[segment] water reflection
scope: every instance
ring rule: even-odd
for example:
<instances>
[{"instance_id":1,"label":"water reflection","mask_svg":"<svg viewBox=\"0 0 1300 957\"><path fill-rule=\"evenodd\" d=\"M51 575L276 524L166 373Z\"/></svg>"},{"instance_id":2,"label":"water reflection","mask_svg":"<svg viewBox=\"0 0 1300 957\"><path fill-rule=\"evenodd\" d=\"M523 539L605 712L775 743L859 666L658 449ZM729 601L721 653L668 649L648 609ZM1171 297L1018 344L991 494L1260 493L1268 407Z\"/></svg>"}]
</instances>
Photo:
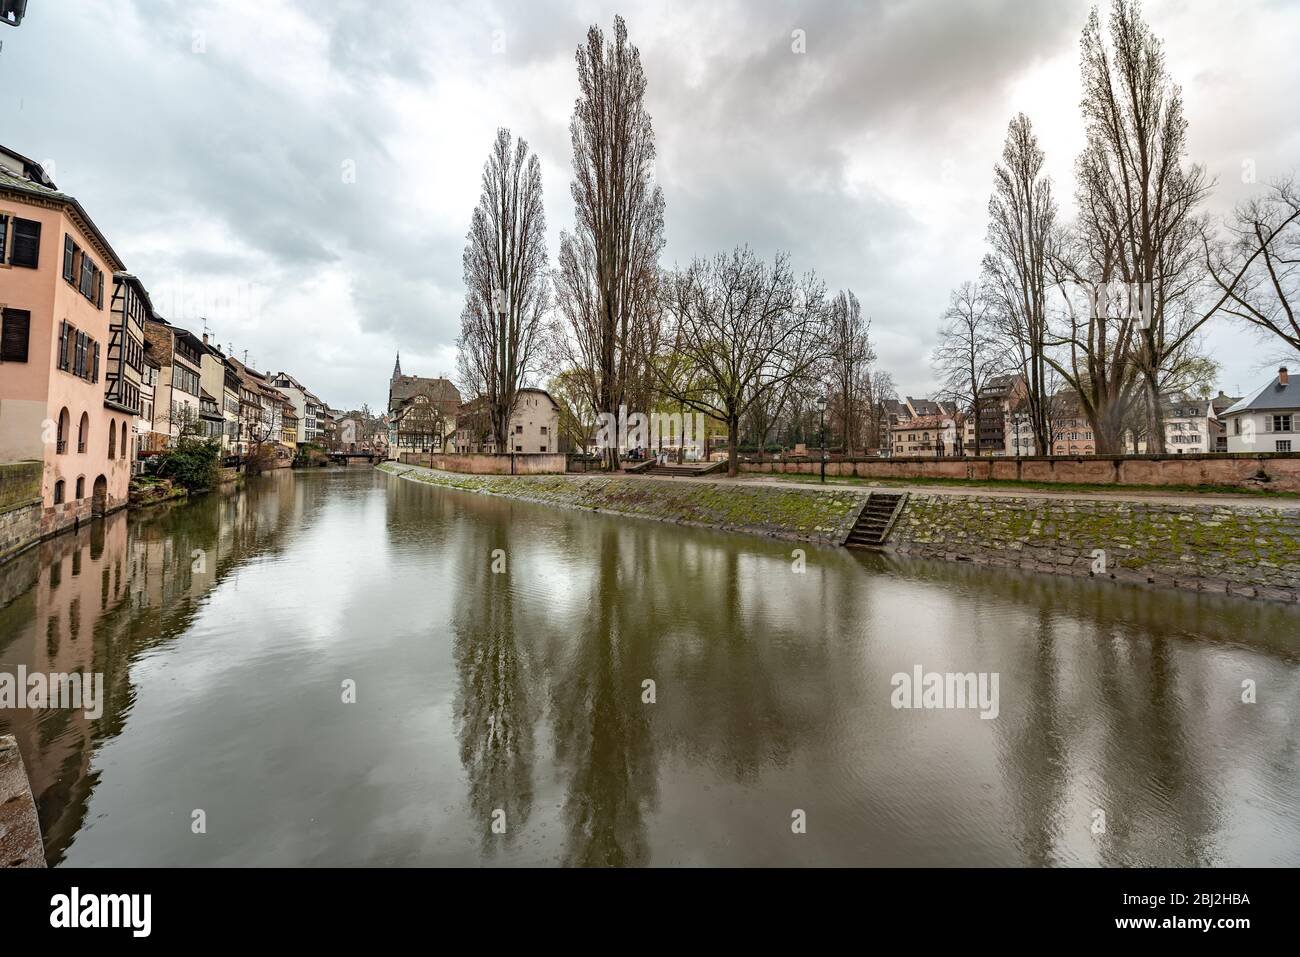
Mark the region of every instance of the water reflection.
<instances>
[{"instance_id":1,"label":"water reflection","mask_svg":"<svg viewBox=\"0 0 1300 957\"><path fill-rule=\"evenodd\" d=\"M309 487L299 487L286 503L278 495L209 497L184 505L165 505L133 516L120 511L75 532L46 540L0 568L0 668L12 673L22 664L28 672L103 673L106 699L102 715L92 721L83 710L53 708L0 711L0 733L14 734L24 757L45 840L47 861L54 866L84 822L87 802L100 777L90 764L97 743L124 731L136 697L130 670L134 661L186 631L198 603L234 565L275 547L280 522L302 517ZM281 480L279 487L287 492L293 486Z\"/></svg>"},{"instance_id":2,"label":"water reflection","mask_svg":"<svg viewBox=\"0 0 1300 957\"><path fill-rule=\"evenodd\" d=\"M508 538L502 525L486 524L470 528L457 542L463 563L459 588L465 599L454 603L454 653L457 675L457 736L460 758L469 781L469 803L474 817L480 821L494 820L497 830L483 828L481 849L490 856L498 844L497 835L501 833L507 846L527 827L533 800L534 726L539 714L529 695L530 682L526 651L517 639L514 601L508 578Z\"/></svg>"},{"instance_id":3,"label":"water reflection","mask_svg":"<svg viewBox=\"0 0 1300 957\"><path fill-rule=\"evenodd\" d=\"M75 711L0 712L0 730L16 733L31 774L51 861L81 864L1030 864L1300 864L1300 626L1295 608L810 548L806 573L794 572L790 544L578 513L419 486L363 470L267 476L238 494L106 521L46 543L0 569L0 667L48 671L103 671L109 701L99 721ZM935 671L998 671L1002 713L991 722L970 711L897 711L889 706L890 676L918 664ZM205 807L213 826L200 841L187 827L191 808ZM1258 704L1240 703L1244 679L1257 683ZM807 813L808 833L791 833L792 810ZM356 704L342 703L342 681L357 687Z\"/></svg>"}]
</instances>

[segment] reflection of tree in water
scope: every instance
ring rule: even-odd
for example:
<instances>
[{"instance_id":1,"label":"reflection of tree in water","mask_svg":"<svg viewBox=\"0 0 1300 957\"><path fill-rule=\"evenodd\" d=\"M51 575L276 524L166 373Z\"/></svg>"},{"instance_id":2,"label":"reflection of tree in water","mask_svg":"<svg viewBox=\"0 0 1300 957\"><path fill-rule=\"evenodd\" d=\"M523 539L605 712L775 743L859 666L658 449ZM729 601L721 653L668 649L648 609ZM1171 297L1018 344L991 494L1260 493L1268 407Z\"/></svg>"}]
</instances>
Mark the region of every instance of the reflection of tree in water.
<instances>
[{"instance_id":1,"label":"reflection of tree in water","mask_svg":"<svg viewBox=\"0 0 1300 957\"><path fill-rule=\"evenodd\" d=\"M1020 832L1017 839L1025 858L1023 864L1031 866L1046 866L1063 863L1058 845L1066 827L1069 770L1067 741L1071 728L1057 662L1058 649L1051 610L1039 608L1033 644L1025 647L1025 654L1033 657L1026 670L1028 683L1019 696L1027 703L1024 724L1012 727L1007 744L1006 774L1012 779L1009 791L1016 806L1014 817Z\"/></svg>"},{"instance_id":2,"label":"reflection of tree in water","mask_svg":"<svg viewBox=\"0 0 1300 957\"><path fill-rule=\"evenodd\" d=\"M1195 659L1187 658L1181 676L1171 660L1172 644L1165 626L1152 620L1140 624L1108 605L1123 605L1114 594L1078 589L1074 582L1023 585L1037 593L1036 627L1021 651L1025 686L1016 693L1026 706L1023 723L1006 725L1004 761L1024 865L1037 866L1068 864L1096 854L1103 865L1206 866L1215 863L1209 855L1210 837L1220 824L1205 764L1190 753L1186 705L1197 698L1198 673ZM1105 832L1091 835L1093 807L1105 812ZM1178 596L1168 596L1167 606L1177 607ZM1071 847L1072 838L1086 841L1081 847ZM1226 740L1230 729L1218 728Z\"/></svg>"},{"instance_id":3,"label":"reflection of tree in water","mask_svg":"<svg viewBox=\"0 0 1300 957\"><path fill-rule=\"evenodd\" d=\"M569 657L570 670L551 682L551 702L555 717L556 763L567 771L568 785L564 808L568 837L563 863L582 866L632 866L649 862L644 814L653 809L656 793L655 759L647 708L641 701L641 681L650 675L645 637L654 631L653 604L640 591L651 576L635 574L640 564L633 556L620 556L620 532L611 526L599 530L597 582L574 654Z\"/></svg>"},{"instance_id":4,"label":"reflection of tree in water","mask_svg":"<svg viewBox=\"0 0 1300 957\"><path fill-rule=\"evenodd\" d=\"M489 562L493 549L506 547L505 526L497 524L475 536L467 527L460 571L463 600L456 602L454 656L458 674L457 733L461 761L469 781L469 799L472 812L481 829L483 850L489 854L502 839L509 844L527 823L532 807L533 721L527 691L527 663L515 636L515 616L508 574L492 574ZM491 833L494 811L505 811L505 835Z\"/></svg>"}]
</instances>

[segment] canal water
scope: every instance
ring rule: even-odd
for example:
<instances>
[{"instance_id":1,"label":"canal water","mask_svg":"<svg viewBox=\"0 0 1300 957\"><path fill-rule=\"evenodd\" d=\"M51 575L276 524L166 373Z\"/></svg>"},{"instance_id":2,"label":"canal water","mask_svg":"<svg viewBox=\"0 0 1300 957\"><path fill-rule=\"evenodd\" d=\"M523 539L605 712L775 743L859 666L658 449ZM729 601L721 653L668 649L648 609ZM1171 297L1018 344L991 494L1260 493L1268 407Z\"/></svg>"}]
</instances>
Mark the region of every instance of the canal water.
<instances>
[{"instance_id":1,"label":"canal water","mask_svg":"<svg viewBox=\"0 0 1300 957\"><path fill-rule=\"evenodd\" d=\"M1269 604L885 557L559 510L434 488L354 468L264 476L239 493L107 520L42 544L0 568L0 671L102 673L106 700L98 717L68 709L0 709L0 732L17 734L39 808L49 861L56 865L849 865L1300 865L1300 611ZM927 702L965 707L894 707L915 672L983 675L986 707L944 695Z\"/></svg>"}]
</instances>

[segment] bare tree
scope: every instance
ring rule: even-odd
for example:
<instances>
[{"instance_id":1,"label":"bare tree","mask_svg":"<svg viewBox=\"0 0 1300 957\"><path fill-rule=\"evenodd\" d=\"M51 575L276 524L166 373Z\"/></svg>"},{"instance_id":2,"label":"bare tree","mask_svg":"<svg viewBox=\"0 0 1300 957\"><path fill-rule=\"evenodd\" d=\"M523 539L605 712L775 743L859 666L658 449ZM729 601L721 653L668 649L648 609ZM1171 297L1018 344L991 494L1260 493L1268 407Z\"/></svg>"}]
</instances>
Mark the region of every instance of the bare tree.
<instances>
[{"instance_id":1,"label":"bare tree","mask_svg":"<svg viewBox=\"0 0 1300 957\"><path fill-rule=\"evenodd\" d=\"M725 424L728 429L728 475L735 476L738 470L737 446L740 421L769 392L805 376L819 362L827 358L827 306L823 284L811 274L796 278L785 254L778 254L770 267L759 260L747 246L707 259L696 259L689 268L670 277L664 299L674 333L666 339L674 355L695 373L690 376L662 375L659 386L670 397Z\"/></svg>"},{"instance_id":2,"label":"bare tree","mask_svg":"<svg viewBox=\"0 0 1300 957\"><path fill-rule=\"evenodd\" d=\"M1198 332L1227 296L1205 309L1200 239L1205 225L1196 211L1213 186L1201 166L1184 164L1187 126L1180 89L1167 72L1163 45L1144 22L1137 0L1113 0L1109 22L1110 44L1105 43L1099 13L1093 9L1082 36L1082 106L1088 141L1077 163L1078 198L1088 271L1085 281L1123 284L1129 292L1118 316L1123 347L1132 349L1152 452L1165 452L1160 382L1162 371L1177 363Z\"/></svg>"},{"instance_id":3,"label":"bare tree","mask_svg":"<svg viewBox=\"0 0 1300 957\"><path fill-rule=\"evenodd\" d=\"M548 301L547 260L540 163L521 137L514 144L509 130L501 128L483 171L481 197L472 217L463 258L464 278L467 290L458 343L458 363L463 384L477 388L472 394L485 396L498 445L503 447L518 391L536 370Z\"/></svg>"},{"instance_id":4,"label":"bare tree","mask_svg":"<svg viewBox=\"0 0 1300 957\"><path fill-rule=\"evenodd\" d=\"M1300 240L1300 194L1293 179L1274 183L1269 193L1239 206L1228 228L1229 239L1213 247L1207 237L1203 241L1207 267L1215 285L1229 297L1222 311L1247 323L1265 335L1279 339L1291 350L1300 352Z\"/></svg>"},{"instance_id":5,"label":"bare tree","mask_svg":"<svg viewBox=\"0 0 1300 957\"><path fill-rule=\"evenodd\" d=\"M596 430L596 425L589 398L582 391L579 377L575 369L566 369L553 376L548 385L548 391L559 405L559 426L561 435L573 449L585 452Z\"/></svg>"},{"instance_id":6,"label":"bare tree","mask_svg":"<svg viewBox=\"0 0 1300 957\"><path fill-rule=\"evenodd\" d=\"M750 407L747 419L747 424L757 447L758 461L763 461L767 446L782 417L790 403L796 386L796 380L788 380L774 388L761 390L760 394Z\"/></svg>"},{"instance_id":7,"label":"bare tree","mask_svg":"<svg viewBox=\"0 0 1300 957\"><path fill-rule=\"evenodd\" d=\"M887 432L888 426L888 419L885 401L895 398L896 386L891 374L881 369L868 370L864 379L863 398L867 416L866 428L864 432L864 443L867 448L887 449L889 444Z\"/></svg>"},{"instance_id":8,"label":"bare tree","mask_svg":"<svg viewBox=\"0 0 1300 957\"><path fill-rule=\"evenodd\" d=\"M845 454L851 456L859 434L861 393L868 368L875 358L869 335L870 321L863 318L859 301L851 290L840 292L831 303L829 311L828 345L829 353L828 371L837 401Z\"/></svg>"},{"instance_id":9,"label":"bare tree","mask_svg":"<svg viewBox=\"0 0 1300 957\"><path fill-rule=\"evenodd\" d=\"M932 365L940 383L940 397L955 402L960 413L968 410L974 419L976 435L974 454L980 455L979 425L982 409L982 395L992 379L1006 371L1006 351L1000 346L990 303L984 287L977 283L967 281L951 292L949 305L943 314L938 343L932 357ZM1035 434L1036 444L1046 441Z\"/></svg>"},{"instance_id":10,"label":"bare tree","mask_svg":"<svg viewBox=\"0 0 1300 957\"><path fill-rule=\"evenodd\" d=\"M563 331L559 341L565 359L585 380L581 389L591 396L594 412L617 415L626 393L632 365L638 360L636 343L645 340L638 329L657 307L658 257L663 246L663 195L652 179L655 150L651 119L643 104L646 84L638 49L628 42L625 21L616 16L613 40L608 43L597 25L589 28L586 45L577 50L579 92L570 126L574 178L570 187L576 207L574 231L562 233L555 284ZM610 449L612 467L617 465L617 449Z\"/></svg>"},{"instance_id":11,"label":"bare tree","mask_svg":"<svg viewBox=\"0 0 1300 957\"><path fill-rule=\"evenodd\" d=\"M995 167L994 190L989 202L988 252L983 261L985 283L979 298L997 309L1005 339L1026 385L1025 401L1036 448L1049 447L1049 394L1047 387L1048 306L1047 301L1048 259L1056 227L1056 207L1050 179L1044 172L1044 156L1027 116L1021 112L1009 124L1001 162Z\"/></svg>"}]
</instances>

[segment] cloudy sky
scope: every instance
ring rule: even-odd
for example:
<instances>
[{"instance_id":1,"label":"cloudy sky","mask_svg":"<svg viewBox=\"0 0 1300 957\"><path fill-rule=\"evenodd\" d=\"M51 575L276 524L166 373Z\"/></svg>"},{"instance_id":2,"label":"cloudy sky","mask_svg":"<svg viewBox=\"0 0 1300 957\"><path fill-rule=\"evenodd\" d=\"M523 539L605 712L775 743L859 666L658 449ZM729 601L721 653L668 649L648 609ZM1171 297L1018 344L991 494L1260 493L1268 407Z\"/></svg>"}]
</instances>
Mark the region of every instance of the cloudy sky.
<instances>
[{"instance_id":1,"label":"cloudy sky","mask_svg":"<svg viewBox=\"0 0 1300 957\"><path fill-rule=\"evenodd\" d=\"M382 406L396 350L407 373L451 374L462 293L461 255L483 163L498 125L526 138L541 158L552 256L572 218L568 124L577 90L573 53L592 22L610 31L615 13L623 14L645 63L666 202L667 264L747 242L766 255L782 248L834 288L853 288L869 313L879 357L905 393L921 396L934 384L928 356L950 287L976 275L983 248L991 174L1011 115L1024 110L1035 123L1066 217L1071 216L1072 166L1083 139L1078 107L1078 40L1090 5L1087 0L859 3L416 2L409 0L33 0L19 29L0 28L0 143L47 164L60 187L79 197L168 319L212 335L260 368L290 371L336 407ZM1211 211L1218 213L1299 165L1300 8L1288 0L1150 0L1144 8L1187 100L1192 158L1218 180ZM1229 392L1252 389L1278 350L1217 327L1207 340ZM795 30L804 31L806 53L792 51Z\"/></svg>"}]
</instances>

